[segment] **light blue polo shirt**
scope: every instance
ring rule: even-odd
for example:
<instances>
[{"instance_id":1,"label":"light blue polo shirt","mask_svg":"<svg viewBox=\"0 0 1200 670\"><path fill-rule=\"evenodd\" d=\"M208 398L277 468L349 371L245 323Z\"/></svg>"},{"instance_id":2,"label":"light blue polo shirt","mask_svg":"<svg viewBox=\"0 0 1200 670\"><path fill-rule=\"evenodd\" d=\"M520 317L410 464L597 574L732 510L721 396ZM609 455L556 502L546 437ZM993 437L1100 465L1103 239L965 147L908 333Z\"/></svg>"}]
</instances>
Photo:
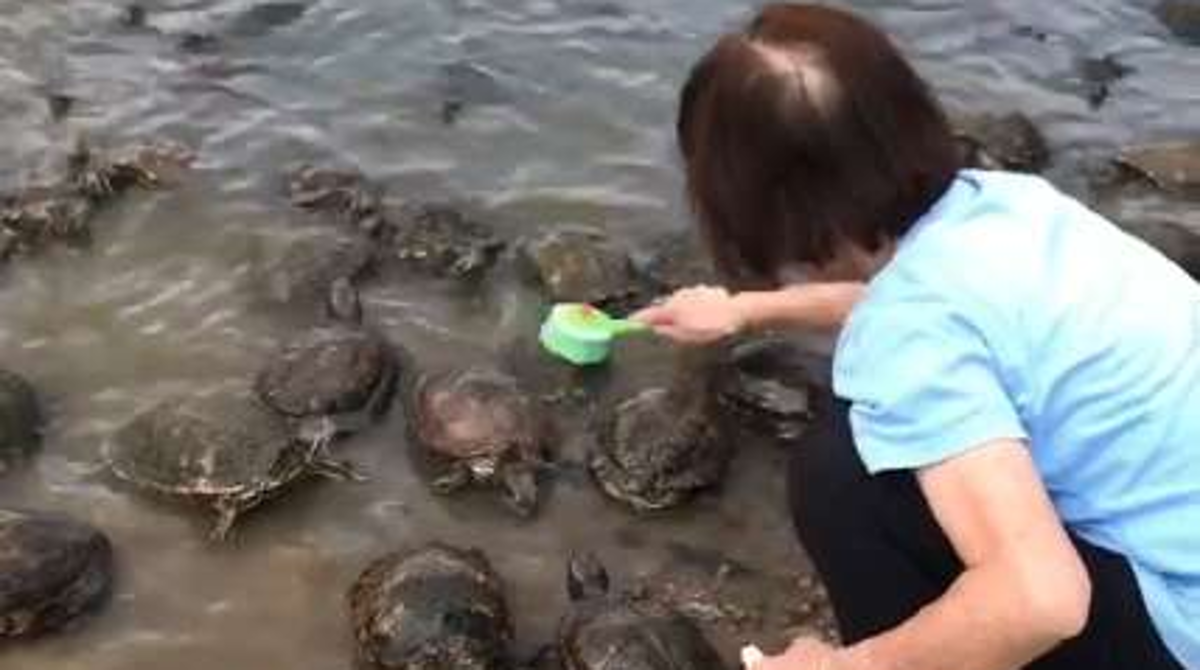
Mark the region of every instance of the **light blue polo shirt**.
<instances>
[{"instance_id":1,"label":"light blue polo shirt","mask_svg":"<svg viewBox=\"0 0 1200 670\"><path fill-rule=\"evenodd\" d=\"M926 467L1000 437L1027 440L1039 472L1066 527L1090 543L1125 555L1132 565L1153 620L1166 645L1187 668L1200 668L1200 287L1175 264L1036 176L964 170L944 197L901 240L894 258L874 277L840 335L834 363L834 391L851 403L851 424L861 458L870 472Z\"/></svg>"}]
</instances>

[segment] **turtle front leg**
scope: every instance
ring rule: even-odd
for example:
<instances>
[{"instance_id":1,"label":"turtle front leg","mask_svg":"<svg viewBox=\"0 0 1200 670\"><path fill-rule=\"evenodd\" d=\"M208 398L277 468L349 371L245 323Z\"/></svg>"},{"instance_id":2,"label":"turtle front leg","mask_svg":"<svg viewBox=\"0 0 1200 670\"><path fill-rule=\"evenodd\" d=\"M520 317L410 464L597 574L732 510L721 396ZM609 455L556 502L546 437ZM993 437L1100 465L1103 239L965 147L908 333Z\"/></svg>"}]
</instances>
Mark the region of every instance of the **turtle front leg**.
<instances>
[{"instance_id":1,"label":"turtle front leg","mask_svg":"<svg viewBox=\"0 0 1200 670\"><path fill-rule=\"evenodd\" d=\"M361 482L367 481L367 477L348 462L333 458L328 452L328 447L339 432L339 426L329 417L322 417L316 420L303 422L299 429L299 439L309 445L307 460L308 465L314 474L335 480Z\"/></svg>"},{"instance_id":2,"label":"turtle front leg","mask_svg":"<svg viewBox=\"0 0 1200 670\"><path fill-rule=\"evenodd\" d=\"M503 500L514 512L523 517L532 517L537 508L540 494L537 478L537 468L535 464L523 463L509 463L502 467L500 473L500 482L503 492Z\"/></svg>"},{"instance_id":3,"label":"turtle front leg","mask_svg":"<svg viewBox=\"0 0 1200 670\"><path fill-rule=\"evenodd\" d=\"M228 497L221 497L215 502L214 508L217 513L217 518L209 532L208 539L212 542L222 542L226 540L241 510L236 500Z\"/></svg>"},{"instance_id":4,"label":"turtle front leg","mask_svg":"<svg viewBox=\"0 0 1200 670\"><path fill-rule=\"evenodd\" d=\"M446 466L445 470L433 478L430 485L434 493L441 495L450 495L470 485L474 481L474 476L469 466L464 463L456 462Z\"/></svg>"},{"instance_id":5,"label":"turtle front leg","mask_svg":"<svg viewBox=\"0 0 1200 670\"><path fill-rule=\"evenodd\" d=\"M347 481L359 483L367 482L370 479L352 464L345 461L323 456L311 460L313 474L338 481Z\"/></svg>"}]
</instances>

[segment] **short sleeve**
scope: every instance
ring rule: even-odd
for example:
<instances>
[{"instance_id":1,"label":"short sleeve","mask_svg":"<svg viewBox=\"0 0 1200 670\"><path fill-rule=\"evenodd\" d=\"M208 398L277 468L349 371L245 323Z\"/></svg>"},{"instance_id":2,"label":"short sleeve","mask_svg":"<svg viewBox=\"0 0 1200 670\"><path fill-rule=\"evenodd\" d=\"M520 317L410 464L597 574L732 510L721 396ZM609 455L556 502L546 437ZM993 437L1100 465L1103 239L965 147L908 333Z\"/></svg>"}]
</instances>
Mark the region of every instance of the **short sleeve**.
<instances>
[{"instance_id":1,"label":"short sleeve","mask_svg":"<svg viewBox=\"0 0 1200 670\"><path fill-rule=\"evenodd\" d=\"M947 306L909 303L885 308L873 307L853 316L840 337L834 363L834 392L849 402L851 427L861 459L869 472L920 468L934 464L992 441L1005 438L1027 439L1027 435L1001 377L1000 366L980 329L962 314Z\"/></svg>"}]
</instances>

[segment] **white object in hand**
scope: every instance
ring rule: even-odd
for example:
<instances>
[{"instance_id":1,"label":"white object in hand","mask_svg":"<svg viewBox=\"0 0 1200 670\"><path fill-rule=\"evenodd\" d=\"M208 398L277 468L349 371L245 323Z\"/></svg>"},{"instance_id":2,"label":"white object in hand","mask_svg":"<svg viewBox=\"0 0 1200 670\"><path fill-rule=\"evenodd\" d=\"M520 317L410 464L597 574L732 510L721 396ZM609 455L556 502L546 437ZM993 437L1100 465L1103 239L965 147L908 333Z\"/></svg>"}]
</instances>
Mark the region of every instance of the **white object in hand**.
<instances>
[{"instance_id":1,"label":"white object in hand","mask_svg":"<svg viewBox=\"0 0 1200 670\"><path fill-rule=\"evenodd\" d=\"M766 658L761 650L754 645L746 645L741 650L741 660L743 667L749 670L761 663Z\"/></svg>"}]
</instances>

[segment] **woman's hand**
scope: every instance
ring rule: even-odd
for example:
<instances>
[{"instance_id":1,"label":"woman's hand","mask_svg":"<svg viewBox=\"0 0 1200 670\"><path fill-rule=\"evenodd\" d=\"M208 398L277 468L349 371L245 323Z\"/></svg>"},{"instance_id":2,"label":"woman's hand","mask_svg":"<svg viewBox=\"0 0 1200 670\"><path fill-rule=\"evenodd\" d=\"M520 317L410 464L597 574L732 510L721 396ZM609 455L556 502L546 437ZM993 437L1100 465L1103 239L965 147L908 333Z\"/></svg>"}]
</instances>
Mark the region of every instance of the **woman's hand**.
<instances>
[{"instance_id":1,"label":"woman's hand","mask_svg":"<svg viewBox=\"0 0 1200 670\"><path fill-rule=\"evenodd\" d=\"M630 318L647 325L658 334L681 343L690 344L704 344L720 340L738 333L747 326L748 321L739 304L729 292L723 288L707 286L698 286L680 290L661 302L634 313Z\"/></svg>"}]
</instances>

